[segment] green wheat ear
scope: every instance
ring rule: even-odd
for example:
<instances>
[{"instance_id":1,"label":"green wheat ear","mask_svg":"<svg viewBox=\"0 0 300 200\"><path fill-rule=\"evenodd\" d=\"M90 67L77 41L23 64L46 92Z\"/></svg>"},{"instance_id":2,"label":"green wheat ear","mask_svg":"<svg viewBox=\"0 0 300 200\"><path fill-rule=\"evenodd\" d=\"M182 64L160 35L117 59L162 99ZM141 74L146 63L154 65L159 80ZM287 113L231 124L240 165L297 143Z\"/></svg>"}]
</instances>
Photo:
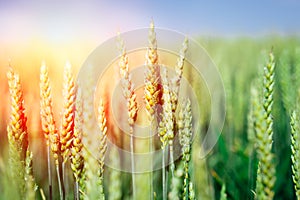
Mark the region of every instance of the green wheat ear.
<instances>
[{"instance_id":1,"label":"green wheat ear","mask_svg":"<svg viewBox=\"0 0 300 200\"><path fill-rule=\"evenodd\" d=\"M274 57L271 52L269 56L269 61L264 68L263 91L263 96L262 107L260 103L255 104L254 112L255 120L256 146L259 162L258 172L257 177L256 184L256 199L273 199L274 195L273 189L275 182L276 178L275 171L275 167L273 162L274 158L274 154L272 152L273 123L272 114L271 114L273 102L274 75L274 67L275 69ZM253 98L260 99L257 92L253 95L257 95Z\"/></svg>"},{"instance_id":2,"label":"green wheat ear","mask_svg":"<svg viewBox=\"0 0 300 200\"><path fill-rule=\"evenodd\" d=\"M189 199L195 196L193 191L193 187L188 183L190 183L189 164L191 160L191 148L192 128L192 118L191 103L189 99L188 100L182 103L179 111L177 125L178 125L179 141L181 146L182 154L182 158L184 167L184 172L183 193L183 199Z\"/></svg>"},{"instance_id":3,"label":"green wheat ear","mask_svg":"<svg viewBox=\"0 0 300 200\"><path fill-rule=\"evenodd\" d=\"M291 127L291 149L292 155L291 153L292 167L292 171L293 175L292 176L294 184L295 191L296 193L297 199L300 199L300 164L299 160L300 156L300 153L299 148L300 150L299 143L299 119L297 114L294 110L291 115L290 125Z\"/></svg>"}]
</instances>

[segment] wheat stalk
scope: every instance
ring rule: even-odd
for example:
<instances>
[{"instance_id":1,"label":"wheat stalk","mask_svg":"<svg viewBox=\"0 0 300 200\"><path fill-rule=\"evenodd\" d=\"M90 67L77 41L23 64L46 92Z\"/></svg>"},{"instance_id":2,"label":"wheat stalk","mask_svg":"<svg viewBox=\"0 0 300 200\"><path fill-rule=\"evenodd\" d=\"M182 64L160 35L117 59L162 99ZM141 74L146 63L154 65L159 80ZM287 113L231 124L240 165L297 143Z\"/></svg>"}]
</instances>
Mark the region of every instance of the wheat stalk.
<instances>
[{"instance_id":1,"label":"wheat stalk","mask_svg":"<svg viewBox=\"0 0 300 200\"><path fill-rule=\"evenodd\" d=\"M170 148L170 152L173 152L173 139L174 135L173 128L174 123L173 120L172 107L170 93L169 85L167 75L167 70L165 66L163 69L162 67L162 86L163 84L162 106L163 110L161 116L162 118L159 124L159 136L162 143L162 154L163 152L162 159L162 171L163 199L167 199L167 195L166 176L165 170L166 166L165 159L165 152L167 144L169 144Z\"/></svg>"},{"instance_id":2,"label":"wheat stalk","mask_svg":"<svg viewBox=\"0 0 300 200\"><path fill-rule=\"evenodd\" d=\"M129 73L128 60L128 55L127 55L124 43L119 34L119 42L121 54L121 57L119 62L119 66L122 85L123 91L123 95L125 98L127 102L128 122L130 130L129 129L130 139L130 147L131 159L132 175L132 179L133 199L137 198L136 197L136 193L135 174L134 176L135 170L134 149L134 135L133 137L134 129L134 124L137 118L137 114L138 108L136 99L136 95L134 91L134 87Z\"/></svg>"},{"instance_id":3,"label":"wheat stalk","mask_svg":"<svg viewBox=\"0 0 300 200\"><path fill-rule=\"evenodd\" d=\"M191 103L189 99L188 100L182 103L178 116L178 121L177 121L179 137L179 141L182 147L182 153L183 157L182 158L184 165L184 170L185 176L184 174L183 195L183 199L188 199L190 195L189 190L189 164L191 157L191 148L192 128L192 120Z\"/></svg>"},{"instance_id":4,"label":"wheat stalk","mask_svg":"<svg viewBox=\"0 0 300 200\"><path fill-rule=\"evenodd\" d=\"M70 151L72 144L73 135L74 127L74 113L75 109L76 93L76 89L73 76L72 74L71 63L67 62L64 69L63 80L63 105L62 120L60 132L60 148L62 159L62 182L63 190L66 183L66 163L70 155Z\"/></svg>"},{"instance_id":5,"label":"wheat stalk","mask_svg":"<svg viewBox=\"0 0 300 200\"><path fill-rule=\"evenodd\" d=\"M171 98L172 106L172 110L174 114L175 112L177 107L179 91L180 87L181 79L182 79L184 63L186 54L188 47L188 40L189 39L185 38L179 53L179 57L177 58L177 62L175 68L175 77L171 80L172 86Z\"/></svg>"},{"instance_id":6,"label":"wheat stalk","mask_svg":"<svg viewBox=\"0 0 300 200\"><path fill-rule=\"evenodd\" d=\"M27 123L27 117L25 116L25 112L23 95L20 82L19 75L15 73L11 68L7 74L11 104L11 112L10 119L7 126L7 130L9 146L9 161L11 180L13 180L13 186L17 191L20 198L24 198L26 194L26 190L25 188L26 184L24 180L25 178L25 166L24 161L26 157L26 153L28 146L28 137L26 121Z\"/></svg>"},{"instance_id":7,"label":"wheat stalk","mask_svg":"<svg viewBox=\"0 0 300 200\"><path fill-rule=\"evenodd\" d=\"M99 173L99 177L101 182L100 189L104 200L104 194L103 183L104 177L103 179L104 171L104 163L105 155L107 148L107 128L106 124L107 122L105 114L105 110L104 108L103 101L100 99L98 107L98 125L100 129L101 133L99 137L99 155L98 160L100 167Z\"/></svg>"},{"instance_id":8,"label":"wheat stalk","mask_svg":"<svg viewBox=\"0 0 300 200\"><path fill-rule=\"evenodd\" d=\"M156 132L156 126L154 120L156 108L156 105L160 103L160 73L160 67L158 63L158 59L157 44L155 29L153 20L151 21L148 36L148 46L146 56L144 80L145 85L144 90L144 100L146 109L151 126L149 136L150 134L149 145L149 152L152 153L153 151L154 145L152 136L152 132ZM153 170L149 173L150 183L150 199L154 199L153 194L154 194L153 187ZM151 156L150 160L150 164L151 170L153 167L153 159Z\"/></svg>"},{"instance_id":9,"label":"wheat stalk","mask_svg":"<svg viewBox=\"0 0 300 200\"><path fill-rule=\"evenodd\" d=\"M148 40L148 45L146 56L146 61L145 66L146 64L145 75L145 83L144 96L146 107L147 112L150 119L150 121L152 121L155 113L155 107L158 102L159 104L160 87L159 85L160 81L160 77L159 73L160 69L158 62L157 44L155 31L154 30L154 25L153 21L151 21L150 26Z\"/></svg>"},{"instance_id":10,"label":"wheat stalk","mask_svg":"<svg viewBox=\"0 0 300 200\"><path fill-rule=\"evenodd\" d=\"M257 151L260 163L259 168L260 172L257 177L257 183L256 194L258 199L273 199L274 195L273 189L276 177L275 174L275 167L273 163L274 156L272 152L272 143L273 129L272 131L273 121L271 113L273 102L274 73L275 64L274 61L274 57L271 52L269 56L269 61L264 68L264 79L263 84L264 88L263 99L263 108L258 105L256 106L255 111L256 123L255 121L256 139Z\"/></svg>"},{"instance_id":11,"label":"wheat stalk","mask_svg":"<svg viewBox=\"0 0 300 200\"><path fill-rule=\"evenodd\" d=\"M72 140L71 151L71 169L73 170L73 174L75 179L75 189L76 199L79 199L79 184L84 184L83 183L84 173L84 158L82 154L83 142L82 144L83 127L82 129L83 123L83 105L82 94L80 89L77 90L76 103L76 107L74 123L74 132ZM85 188L83 187L85 186L81 185L80 188Z\"/></svg>"},{"instance_id":12,"label":"wheat stalk","mask_svg":"<svg viewBox=\"0 0 300 200\"><path fill-rule=\"evenodd\" d=\"M294 185L295 190L297 198L298 199L300 199L300 165L299 161L298 161L300 157L299 134L299 119L297 114L294 110L291 115L290 125L291 127L291 149L292 155L291 153L292 166L292 170L293 176L292 174Z\"/></svg>"},{"instance_id":13,"label":"wheat stalk","mask_svg":"<svg viewBox=\"0 0 300 200\"><path fill-rule=\"evenodd\" d=\"M51 150L55 163L56 169L59 186L60 196L61 199L64 199L64 192L63 186L61 182L59 156L60 158L60 140L59 135L57 131L53 114L52 102L50 82L48 74L48 70L45 64L43 63L41 67L40 78L40 86L41 108L41 115L42 127L45 137L47 141L48 149L48 165L49 187L49 198L52 199L52 190L51 171L50 156L50 152Z\"/></svg>"},{"instance_id":14,"label":"wheat stalk","mask_svg":"<svg viewBox=\"0 0 300 200\"><path fill-rule=\"evenodd\" d=\"M74 80L71 69L71 67L70 63L66 63L64 71L63 88L63 96L64 100L63 109L62 123L60 139L61 147L61 151L63 158L63 163L67 163L66 162L69 156L69 152L72 145L72 141L74 128L74 112L76 96L76 90Z\"/></svg>"}]
</instances>

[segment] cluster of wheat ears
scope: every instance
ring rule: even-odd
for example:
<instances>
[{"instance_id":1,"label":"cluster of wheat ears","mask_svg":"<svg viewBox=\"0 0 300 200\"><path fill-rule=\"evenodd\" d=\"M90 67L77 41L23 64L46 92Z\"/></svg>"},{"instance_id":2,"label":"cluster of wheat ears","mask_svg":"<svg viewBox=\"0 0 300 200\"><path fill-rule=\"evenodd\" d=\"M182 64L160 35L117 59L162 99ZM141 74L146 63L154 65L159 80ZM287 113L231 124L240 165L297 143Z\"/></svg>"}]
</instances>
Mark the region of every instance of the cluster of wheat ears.
<instances>
[{"instance_id":1,"label":"cluster of wheat ears","mask_svg":"<svg viewBox=\"0 0 300 200\"><path fill-rule=\"evenodd\" d=\"M32 155L28 143L27 119L25 113L23 95L19 75L11 68L7 74L11 103L11 116L7 128L9 147L9 175L12 181L12 185L15 189L17 198L24 199L34 199L38 190L43 198L53 199L53 185L58 186L60 200L66 198L66 188L68 168L72 170L74 181L74 199L105 199L108 195L108 199L120 199L123 194L106 194L104 186L104 163L107 146L108 131L107 126L107 109L103 99L98 100L97 120L98 124L98 137L93 154L84 147L83 140L90 140L88 130L85 125L85 109L90 109L92 106L85 102L80 87L76 82L72 73L71 65L67 63L64 70L63 89L63 109L61 119L61 126L57 127L53 111L53 102L51 92L51 83L45 63L43 63L40 70L40 113L42 129L47 146L48 188L49 194L45 194L35 183L32 171ZM183 185L179 182L168 180L166 169L165 152L162 157L162 181L163 199L167 199L168 194L170 199L178 198L191 199L195 198L192 181L190 181L189 162L191 158L192 120L191 102L187 99L178 105L178 99L181 77L182 79L185 54L188 47L188 40L184 39L175 68L176 76L169 81L167 68L158 63L158 54L155 30L152 21L149 31L149 46L146 54L144 100L146 109L150 122L158 125L154 129L160 139L163 152L168 151L171 162L171 173L175 180L177 168L174 163L173 152L173 143L174 135L178 133L182 152L182 165L177 167L183 170ZM128 58L123 40L119 34L118 43L120 52L119 73L121 79L123 95L126 100L129 128L132 177L131 196L136 199L135 191L138 186L135 179L134 140L134 125L137 118L138 109L137 98L128 65ZM163 105L158 118L156 118L158 104ZM155 199L155 192L152 188L150 196ZM52 180L55 175L57 179L54 185ZM56 175L52 174L52 167L56 170ZM153 179L149 186L153 188ZM176 114L177 106L180 111ZM169 192L167 185L170 181Z\"/></svg>"},{"instance_id":2,"label":"cluster of wheat ears","mask_svg":"<svg viewBox=\"0 0 300 200\"><path fill-rule=\"evenodd\" d=\"M35 182L32 166L32 152L30 151L23 96L19 75L11 68L7 74L11 103L11 113L7 128L9 147L9 176L15 199L35 199L38 193L43 199L53 199L58 197L64 199L71 196L75 199L122 199L122 193L119 173L112 173L108 185L104 188L105 176L105 158L109 133L107 107L104 98L97 101L97 115L98 129L97 140L88 141L94 143L95 148L92 154L84 145L83 140L90 140L88 118L85 112L89 112L93 106L91 102L85 101L80 86L75 81L70 64L65 65L63 84L63 108L60 127L58 127L54 119L51 85L46 65L43 63L40 70L40 113L42 129L47 146L47 172L48 182L47 195ZM188 49L188 40L184 39L175 68L175 74L174 78L169 78L167 68L158 62L158 51L155 31L153 22L151 22L149 32L145 66L144 89L144 102L151 128L150 132L155 132L159 137L162 151L161 162L161 187L162 199L195 199L195 193L191 175L190 163L192 154L192 147L191 140L193 133L192 107L189 98L179 102L179 93L186 53ZM251 103L248 118L248 140L254 145L259 160L254 194L256 199L273 199L274 195L275 173L274 155L272 151L273 141L273 121L272 114L275 67L274 55L270 52L268 61L264 68L263 80L255 80L251 88ZM118 62L123 94L126 101L130 140L131 170L131 186L127 186L130 193L130 198L137 199L135 189L139 186L135 176L135 148L134 135L139 106L137 102L137 97L129 69L129 63L124 41L119 34L117 43L120 51L120 58ZM290 115L292 163L293 180L297 198L300 199L300 138L299 134L300 128L299 108L294 108L286 102ZM174 162L174 135L178 135L181 152L180 162ZM150 172L149 195L150 199L156 199L156 192L153 186L155 177ZM72 171L74 187L74 195L66 194L66 186L71 184L68 175ZM220 199L227 199L225 182L220 193ZM150 138L150 151L154 150L154 143ZM120 158L115 154L115 162L120 163ZM53 193L57 190L59 191L59 195ZM161 109L157 109L157 105L161 105ZM167 165L167 158L171 166Z\"/></svg>"}]
</instances>

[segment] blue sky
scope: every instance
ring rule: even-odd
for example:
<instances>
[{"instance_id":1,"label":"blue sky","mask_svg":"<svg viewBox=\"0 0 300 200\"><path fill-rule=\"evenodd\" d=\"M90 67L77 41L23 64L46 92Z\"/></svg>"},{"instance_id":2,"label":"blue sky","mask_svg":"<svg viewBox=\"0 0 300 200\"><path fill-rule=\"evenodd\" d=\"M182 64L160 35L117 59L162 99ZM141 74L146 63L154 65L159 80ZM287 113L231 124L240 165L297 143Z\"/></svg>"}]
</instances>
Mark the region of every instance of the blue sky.
<instances>
[{"instance_id":1,"label":"blue sky","mask_svg":"<svg viewBox=\"0 0 300 200\"><path fill-rule=\"evenodd\" d=\"M300 34L300 1L294 0L266 0L240 1L236 0L220 1L182 0L174 1L168 0L160 1L156 0L148 1L135 0L87 1L69 0L35 1L31 0L27 1L22 1L0 1L0 40L17 40L29 37L40 37L49 40L55 41L88 37L89 38L108 38L115 34L118 30L125 31L148 26L151 19L154 19L156 26L175 30L192 35L206 35L229 36L243 35L254 36L272 33L277 33L283 35L296 34Z\"/></svg>"}]
</instances>

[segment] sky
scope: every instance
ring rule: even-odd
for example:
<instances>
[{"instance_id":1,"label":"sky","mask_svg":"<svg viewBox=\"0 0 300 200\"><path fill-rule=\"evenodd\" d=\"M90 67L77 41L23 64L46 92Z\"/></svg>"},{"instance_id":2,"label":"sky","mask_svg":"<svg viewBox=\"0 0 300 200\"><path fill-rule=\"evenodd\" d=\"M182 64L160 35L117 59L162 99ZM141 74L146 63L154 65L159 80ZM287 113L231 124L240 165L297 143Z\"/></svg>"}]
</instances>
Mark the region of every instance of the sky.
<instances>
[{"instance_id":1,"label":"sky","mask_svg":"<svg viewBox=\"0 0 300 200\"><path fill-rule=\"evenodd\" d=\"M247 1L233 0L223 1L179 0L175 1L169 0L160 1L156 0L149 1L137 0L116 0L106 1L100 0L96 1L68 0L53 0L49 1L45 0L37 1L30 0L24 1L6 1L0 0L0 41L18 41L30 38L38 38L52 42L57 42L80 39L96 39L99 41L104 40L114 35L118 31L126 31L139 28L147 27L151 19L153 19L157 27L172 29L191 35L234 36L242 35L255 36L264 34L275 33L283 35L300 34L300 1L294 0L260 0Z\"/></svg>"}]
</instances>

